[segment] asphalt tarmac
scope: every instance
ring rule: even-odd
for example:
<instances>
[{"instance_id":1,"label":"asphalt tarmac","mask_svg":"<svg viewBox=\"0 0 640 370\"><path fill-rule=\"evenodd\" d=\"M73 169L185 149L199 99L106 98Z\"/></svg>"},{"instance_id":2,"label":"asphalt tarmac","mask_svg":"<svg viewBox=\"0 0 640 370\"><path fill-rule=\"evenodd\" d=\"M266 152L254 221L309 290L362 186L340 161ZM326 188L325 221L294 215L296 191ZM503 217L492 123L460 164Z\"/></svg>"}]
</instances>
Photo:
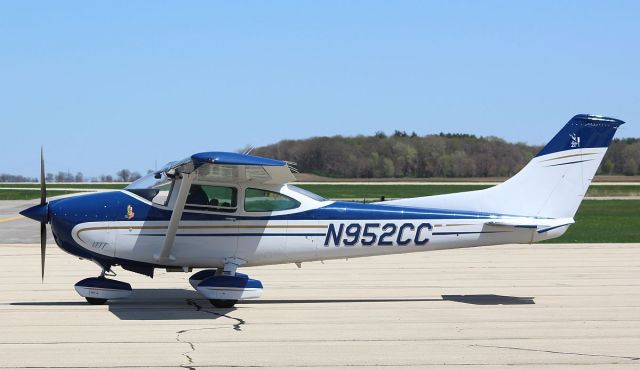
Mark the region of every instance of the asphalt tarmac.
<instances>
[{"instance_id":1,"label":"asphalt tarmac","mask_svg":"<svg viewBox=\"0 0 640 370\"><path fill-rule=\"evenodd\" d=\"M512 245L303 264L300 270L294 265L256 267L241 270L262 281L266 289L262 299L240 303L233 309L215 309L195 292L187 282L189 274L158 271L154 280L116 268L118 279L129 282L135 290L131 297L102 306L90 306L72 288L78 280L99 274L97 265L68 255L49 242L45 280L41 283L39 248L37 244L38 226L33 220L17 219L0 223L0 249L0 368L199 368L250 367L285 368L377 367L458 368L503 368L507 366L564 369L572 367L603 368L640 368L640 244ZM6 202L0 206L0 220L15 216ZM29 244L14 244L19 239Z\"/></svg>"}]
</instances>

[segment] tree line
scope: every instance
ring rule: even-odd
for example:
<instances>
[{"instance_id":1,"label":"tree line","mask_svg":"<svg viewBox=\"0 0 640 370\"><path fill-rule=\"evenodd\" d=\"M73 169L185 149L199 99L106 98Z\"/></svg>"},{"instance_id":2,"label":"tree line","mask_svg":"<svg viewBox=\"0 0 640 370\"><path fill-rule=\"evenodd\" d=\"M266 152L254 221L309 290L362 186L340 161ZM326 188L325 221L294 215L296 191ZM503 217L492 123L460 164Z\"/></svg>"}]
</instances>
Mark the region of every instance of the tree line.
<instances>
[{"instance_id":1,"label":"tree line","mask_svg":"<svg viewBox=\"0 0 640 370\"><path fill-rule=\"evenodd\" d=\"M66 172L60 171L56 173L46 173L45 178L47 182L114 182L114 181L121 182L132 182L143 176L138 172L127 169L118 170L115 175L101 175L97 177L85 178L82 172L77 172L74 174L68 171ZM39 178L27 177L19 175L6 174L2 173L0 176L0 182L38 182ZM148 173L152 171L149 169Z\"/></svg>"},{"instance_id":2,"label":"tree line","mask_svg":"<svg viewBox=\"0 0 640 370\"><path fill-rule=\"evenodd\" d=\"M403 131L396 131L391 135L379 132L371 136L340 137L316 137L300 140L283 140L277 143L253 149L251 154L295 162L299 171L328 177L345 178L374 178L407 177L423 178L436 177L458 178L463 177L509 177L518 172L543 147L517 143L510 143L496 137L478 137L474 135L441 133L436 135L419 136L414 132L410 134ZM640 138L614 139L598 171L599 175L640 175ZM111 182L115 181L126 182L134 181L143 176L138 172L123 168L114 175L102 175L87 179L80 171L74 174L69 172L46 173L46 182L79 182L90 181ZM0 182L35 182L39 179L18 175L0 174Z\"/></svg>"},{"instance_id":3,"label":"tree line","mask_svg":"<svg viewBox=\"0 0 640 370\"><path fill-rule=\"evenodd\" d=\"M441 177L455 178L464 177L507 177L516 174L543 147L521 143L510 143L498 137L478 137L474 135L441 133L436 135L419 136L415 133L408 134L403 131L395 131L391 136L380 132L372 136L345 137L341 136L325 137L317 137L301 140L283 140L278 143L253 149L252 154L295 162L299 171L329 177L350 178L414 177L418 178ZM608 175L640 175L640 139L614 139L599 170L599 174Z\"/></svg>"}]
</instances>

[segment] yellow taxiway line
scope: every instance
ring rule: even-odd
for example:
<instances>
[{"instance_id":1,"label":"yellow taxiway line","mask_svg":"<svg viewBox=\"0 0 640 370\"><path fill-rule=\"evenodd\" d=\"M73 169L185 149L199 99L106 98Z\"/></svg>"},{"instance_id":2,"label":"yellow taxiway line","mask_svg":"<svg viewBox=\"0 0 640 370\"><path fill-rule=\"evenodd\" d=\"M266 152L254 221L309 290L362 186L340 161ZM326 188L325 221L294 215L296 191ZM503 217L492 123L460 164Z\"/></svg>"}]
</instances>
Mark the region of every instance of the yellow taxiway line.
<instances>
[{"instance_id":1,"label":"yellow taxiway line","mask_svg":"<svg viewBox=\"0 0 640 370\"><path fill-rule=\"evenodd\" d=\"M8 222L10 221L14 221L25 217L21 215L17 215L17 216L1 219L0 218L0 223Z\"/></svg>"}]
</instances>

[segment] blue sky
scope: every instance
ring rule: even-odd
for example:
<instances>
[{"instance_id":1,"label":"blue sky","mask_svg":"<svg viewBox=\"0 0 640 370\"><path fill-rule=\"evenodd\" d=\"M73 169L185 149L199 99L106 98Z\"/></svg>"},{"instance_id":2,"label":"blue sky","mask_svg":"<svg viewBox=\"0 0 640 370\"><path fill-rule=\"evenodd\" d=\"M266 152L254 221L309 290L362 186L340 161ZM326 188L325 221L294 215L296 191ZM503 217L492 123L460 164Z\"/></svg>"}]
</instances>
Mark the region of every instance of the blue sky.
<instances>
[{"instance_id":1,"label":"blue sky","mask_svg":"<svg viewBox=\"0 0 640 370\"><path fill-rule=\"evenodd\" d=\"M357 135L398 129L420 133L457 132L499 136L511 141L545 144L574 113L607 114L627 121L617 137L640 137L640 1L438 1L254 1L203 2L155 1L2 1L0 7L0 123L3 141L0 145L0 172L37 176L39 145L44 144L48 171L81 171L90 176L113 173L124 166L140 172L199 151L218 150L234 151L249 144L258 146L286 139L325 135Z\"/></svg>"}]
</instances>

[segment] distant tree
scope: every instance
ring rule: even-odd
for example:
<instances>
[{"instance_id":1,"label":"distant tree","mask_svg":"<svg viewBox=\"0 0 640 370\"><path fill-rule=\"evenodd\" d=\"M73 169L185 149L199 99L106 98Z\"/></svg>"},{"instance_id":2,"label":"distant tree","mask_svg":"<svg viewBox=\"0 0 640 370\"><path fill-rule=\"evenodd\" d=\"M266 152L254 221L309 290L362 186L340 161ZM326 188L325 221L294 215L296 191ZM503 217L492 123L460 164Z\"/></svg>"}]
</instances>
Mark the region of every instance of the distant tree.
<instances>
[{"instance_id":1,"label":"distant tree","mask_svg":"<svg viewBox=\"0 0 640 370\"><path fill-rule=\"evenodd\" d=\"M123 169L119 171L115 174L117 175L119 180L123 182L127 182L130 181L131 173L131 171L127 169Z\"/></svg>"},{"instance_id":2,"label":"distant tree","mask_svg":"<svg viewBox=\"0 0 640 370\"><path fill-rule=\"evenodd\" d=\"M598 174L611 174L614 169L615 166L612 160L608 159L607 159L603 161L598 171Z\"/></svg>"},{"instance_id":3,"label":"distant tree","mask_svg":"<svg viewBox=\"0 0 640 370\"><path fill-rule=\"evenodd\" d=\"M83 173L81 172L77 172L74 179L75 182L83 182L84 180Z\"/></svg>"},{"instance_id":4,"label":"distant tree","mask_svg":"<svg viewBox=\"0 0 640 370\"><path fill-rule=\"evenodd\" d=\"M47 173L45 178L47 182L51 182L54 181L54 177L53 173Z\"/></svg>"},{"instance_id":5,"label":"distant tree","mask_svg":"<svg viewBox=\"0 0 640 370\"><path fill-rule=\"evenodd\" d=\"M387 137L386 134L382 131L378 131L375 133L375 137L378 138L383 139Z\"/></svg>"},{"instance_id":6,"label":"distant tree","mask_svg":"<svg viewBox=\"0 0 640 370\"><path fill-rule=\"evenodd\" d=\"M638 165L634 158L630 158L624 163L623 168L623 174L626 175L632 176L638 174Z\"/></svg>"},{"instance_id":7,"label":"distant tree","mask_svg":"<svg viewBox=\"0 0 640 370\"><path fill-rule=\"evenodd\" d=\"M110 175L104 175L104 174L99 177L101 183L102 182L113 182L113 177Z\"/></svg>"},{"instance_id":8,"label":"distant tree","mask_svg":"<svg viewBox=\"0 0 640 370\"><path fill-rule=\"evenodd\" d=\"M0 182L35 182L39 181L39 179L33 178L29 178L21 175L17 175L9 174L2 173L1 175L0 173Z\"/></svg>"},{"instance_id":9,"label":"distant tree","mask_svg":"<svg viewBox=\"0 0 640 370\"><path fill-rule=\"evenodd\" d=\"M127 180L132 182L137 180L142 177L140 173L136 172L132 172L129 177L129 180Z\"/></svg>"},{"instance_id":10,"label":"distant tree","mask_svg":"<svg viewBox=\"0 0 640 370\"><path fill-rule=\"evenodd\" d=\"M393 136L396 137L406 137L409 135L406 132L406 131L395 130Z\"/></svg>"},{"instance_id":11,"label":"distant tree","mask_svg":"<svg viewBox=\"0 0 640 370\"><path fill-rule=\"evenodd\" d=\"M65 172L59 171L55 176L55 182L64 182L66 178L67 174Z\"/></svg>"}]
</instances>

